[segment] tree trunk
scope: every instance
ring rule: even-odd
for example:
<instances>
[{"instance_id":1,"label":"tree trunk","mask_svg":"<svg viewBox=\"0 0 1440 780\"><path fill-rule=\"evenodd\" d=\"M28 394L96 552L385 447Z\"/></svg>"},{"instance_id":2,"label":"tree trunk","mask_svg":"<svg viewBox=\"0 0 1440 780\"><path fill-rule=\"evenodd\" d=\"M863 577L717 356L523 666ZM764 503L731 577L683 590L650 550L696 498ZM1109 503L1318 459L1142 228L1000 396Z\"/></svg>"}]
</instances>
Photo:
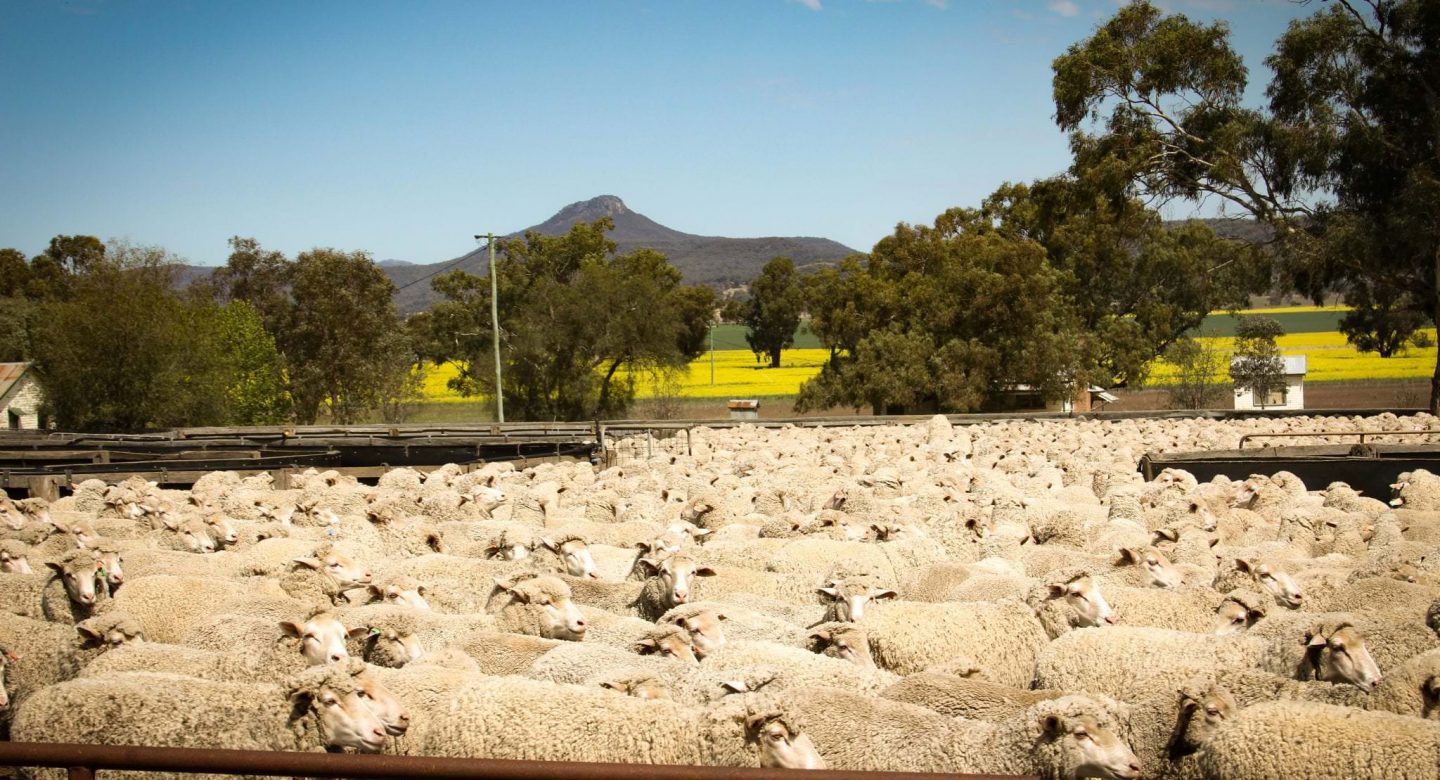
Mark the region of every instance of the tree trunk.
<instances>
[{"instance_id":1,"label":"tree trunk","mask_svg":"<svg viewBox=\"0 0 1440 780\"><path fill-rule=\"evenodd\" d=\"M1436 356L1436 366L1431 381L1431 390L1429 402L1429 412L1433 415L1440 415L1440 339L1437 339ZM1434 277L1432 282L1433 300L1432 318L1438 327L1440 327L1440 245L1437 246L1434 252Z\"/></svg>"},{"instance_id":2,"label":"tree trunk","mask_svg":"<svg viewBox=\"0 0 1440 780\"><path fill-rule=\"evenodd\" d=\"M770 362L770 368L779 368L781 365L781 348L776 347L769 350Z\"/></svg>"},{"instance_id":3,"label":"tree trunk","mask_svg":"<svg viewBox=\"0 0 1440 780\"><path fill-rule=\"evenodd\" d=\"M623 358L618 358L613 361L604 378L599 399L597 411L603 414L607 406L612 378L622 363Z\"/></svg>"}]
</instances>

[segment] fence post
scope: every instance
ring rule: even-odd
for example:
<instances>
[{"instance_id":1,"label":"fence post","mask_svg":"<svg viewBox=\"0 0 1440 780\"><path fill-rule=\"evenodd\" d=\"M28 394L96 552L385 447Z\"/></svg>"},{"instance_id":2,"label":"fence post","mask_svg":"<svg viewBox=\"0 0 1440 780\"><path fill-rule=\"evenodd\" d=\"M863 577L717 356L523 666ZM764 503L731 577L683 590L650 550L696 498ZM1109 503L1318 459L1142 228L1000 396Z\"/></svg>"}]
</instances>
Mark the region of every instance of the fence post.
<instances>
[{"instance_id":1,"label":"fence post","mask_svg":"<svg viewBox=\"0 0 1440 780\"><path fill-rule=\"evenodd\" d=\"M69 767L67 770L68 780L95 780L95 770L89 767L80 766L78 767Z\"/></svg>"}]
</instances>

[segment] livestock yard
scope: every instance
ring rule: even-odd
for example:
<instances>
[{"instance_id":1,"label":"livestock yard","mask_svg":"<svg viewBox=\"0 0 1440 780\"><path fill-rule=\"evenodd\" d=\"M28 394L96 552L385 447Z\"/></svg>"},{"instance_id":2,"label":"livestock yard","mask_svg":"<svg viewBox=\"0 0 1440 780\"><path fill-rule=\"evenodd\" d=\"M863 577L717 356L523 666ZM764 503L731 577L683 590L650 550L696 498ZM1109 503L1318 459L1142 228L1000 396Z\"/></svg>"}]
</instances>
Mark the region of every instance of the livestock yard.
<instances>
[{"instance_id":1,"label":"livestock yard","mask_svg":"<svg viewBox=\"0 0 1440 780\"><path fill-rule=\"evenodd\" d=\"M953 421L941 416L907 425L693 427L682 435L611 438L597 457L380 469L364 482L320 463L302 471L210 471L183 490L77 473L58 497L0 498L0 730L0 760L72 766L50 743L492 759L1122 778L1436 777L1440 758L1440 477L1416 467L1376 480L1389 447L1413 456L1440 442L1440 421L1426 414ZM1304 452L1343 472L1348 456L1369 462L1352 480L1308 483L1291 471L1206 477L1163 466L1181 454L1258 447L1278 458L1276 434L1303 434ZM181 760L147 755L123 766L177 769ZM293 772L343 772L317 755ZM204 764L257 771L274 763L248 752L245 764ZM463 765L434 761L429 770L462 777ZM592 776L567 764L549 777ZM371 773L413 771L391 763Z\"/></svg>"}]
</instances>

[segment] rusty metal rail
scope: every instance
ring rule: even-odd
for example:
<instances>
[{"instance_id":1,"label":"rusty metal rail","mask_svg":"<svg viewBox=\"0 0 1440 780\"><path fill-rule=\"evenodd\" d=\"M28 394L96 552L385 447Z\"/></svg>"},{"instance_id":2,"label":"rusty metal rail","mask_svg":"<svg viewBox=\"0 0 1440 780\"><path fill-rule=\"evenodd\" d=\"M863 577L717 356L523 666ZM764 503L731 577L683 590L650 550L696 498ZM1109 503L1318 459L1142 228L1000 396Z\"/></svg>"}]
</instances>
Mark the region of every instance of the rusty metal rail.
<instances>
[{"instance_id":1,"label":"rusty metal rail","mask_svg":"<svg viewBox=\"0 0 1440 780\"><path fill-rule=\"evenodd\" d=\"M11 742L0 742L0 766L64 768L72 780L94 780L97 769L280 776L319 776L341 778L463 778L481 780L793 780L799 775L793 770L641 764L614 764L575 762L539 762L506 760L316 753ZM1040 780L1032 776L958 775L899 772L822 771L825 780L1019 780Z\"/></svg>"},{"instance_id":2,"label":"rusty metal rail","mask_svg":"<svg viewBox=\"0 0 1440 780\"><path fill-rule=\"evenodd\" d=\"M1361 444L1365 443L1366 437L1391 436L1440 435L1440 430L1421 430L1419 431L1347 431L1313 432L1254 433L1242 435L1239 440L1238 449L1244 449L1246 443L1252 439L1271 438L1342 437L1358 436Z\"/></svg>"}]
</instances>

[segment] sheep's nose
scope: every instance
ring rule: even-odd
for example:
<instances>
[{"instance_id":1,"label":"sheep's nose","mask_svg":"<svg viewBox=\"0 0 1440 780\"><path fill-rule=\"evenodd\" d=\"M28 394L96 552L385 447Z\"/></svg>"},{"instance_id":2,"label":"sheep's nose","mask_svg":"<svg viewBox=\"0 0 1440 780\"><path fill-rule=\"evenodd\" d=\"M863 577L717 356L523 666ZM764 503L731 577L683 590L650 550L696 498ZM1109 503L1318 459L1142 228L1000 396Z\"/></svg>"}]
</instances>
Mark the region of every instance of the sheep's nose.
<instances>
[{"instance_id":1,"label":"sheep's nose","mask_svg":"<svg viewBox=\"0 0 1440 780\"><path fill-rule=\"evenodd\" d=\"M579 619L574 622L575 628L578 630L585 630L587 627L587 622L583 619Z\"/></svg>"},{"instance_id":2,"label":"sheep's nose","mask_svg":"<svg viewBox=\"0 0 1440 780\"><path fill-rule=\"evenodd\" d=\"M1115 625L1119 620L1113 615L1107 615L1104 619L1104 623L1108 625Z\"/></svg>"},{"instance_id":3,"label":"sheep's nose","mask_svg":"<svg viewBox=\"0 0 1440 780\"><path fill-rule=\"evenodd\" d=\"M343 660L344 656L340 654L336 653L332 653L330 656L330 662L337 662Z\"/></svg>"}]
</instances>

